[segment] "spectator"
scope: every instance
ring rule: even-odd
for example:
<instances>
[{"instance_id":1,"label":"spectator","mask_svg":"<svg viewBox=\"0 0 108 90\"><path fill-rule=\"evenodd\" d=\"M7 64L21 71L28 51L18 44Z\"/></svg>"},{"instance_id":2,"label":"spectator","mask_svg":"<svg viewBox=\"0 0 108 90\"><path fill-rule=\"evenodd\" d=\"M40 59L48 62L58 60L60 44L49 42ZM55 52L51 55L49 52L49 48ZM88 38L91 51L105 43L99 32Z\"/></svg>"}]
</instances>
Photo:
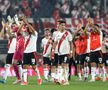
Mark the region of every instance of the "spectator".
<instances>
[{"instance_id":1,"label":"spectator","mask_svg":"<svg viewBox=\"0 0 108 90\"><path fill-rule=\"evenodd\" d=\"M0 11L1 11L3 16L6 16L7 12L8 8L9 10L10 5L10 1L8 0L3 0L5 1L1 1L0 6Z\"/></svg>"},{"instance_id":2,"label":"spectator","mask_svg":"<svg viewBox=\"0 0 108 90\"><path fill-rule=\"evenodd\" d=\"M100 15L99 8L95 6L94 5L92 10L93 12L93 18L100 18Z\"/></svg>"},{"instance_id":3,"label":"spectator","mask_svg":"<svg viewBox=\"0 0 108 90\"><path fill-rule=\"evenodd\" d=\"M30 17L32 13L30 7L27 7L24 11L25 15L28 17Z\"/></svg>"},{"instance_id":4,"label":"spectator","mask_svg":"<svg viewBox=\"0 0 108 90\"><path fill-rule=\"evenodd\" d=\"M79 11L80 11L79 16L81 18L88 18L89 14L89 13L83 4L82 6L81 4Z\"/></svg>"},{"instance_id":5,"label":"spectator","mask_svg":"<svg viewBox=\"0 0 108 90\"><path fill-rule=\"evenodd\" d=\"M1 18L3 17L7 17L7 15L9 15L13 16L17 13L21 15L22 14L24 14L28 16L29 17L37 18L37 17L41 18L45 18L45 17L49 18L54 17L58 17L58 16L59 15L61 16L60 17L68 18L69 16L69 18L73 17L76 18L80 17L87 18L89 16L93 17L94 18L98 18L103 17L101 18L106 18L108 9L108 0L106 0L106 9L105 11L104 4L104 0L0 0L0 6ZM58 15L57 16L54 16L52 15L56 14L54 15ZM60 14L58 14L56 13L60 12L58 13Z\"/></svg>"},{"instance_id":6,"label":"spectator","mask_svg":"<svg viewBox=\"0 0 108 90\"><path fill-rule=\"evenodd\" d=\"M79 14L78 8L76 7L75 6L71 13L73 18L78 18Z\"/></svg>"}]
</instances>

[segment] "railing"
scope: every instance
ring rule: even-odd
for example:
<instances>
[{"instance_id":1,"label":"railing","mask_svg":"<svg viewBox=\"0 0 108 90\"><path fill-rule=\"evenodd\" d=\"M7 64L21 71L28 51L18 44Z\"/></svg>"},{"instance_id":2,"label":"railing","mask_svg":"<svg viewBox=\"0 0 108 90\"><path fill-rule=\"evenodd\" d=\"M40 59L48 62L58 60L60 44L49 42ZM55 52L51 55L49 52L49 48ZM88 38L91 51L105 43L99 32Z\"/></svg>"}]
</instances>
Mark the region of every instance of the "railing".
<instances>
[{"instance_id":1,"label":"railing","mask_svg":"<svg viewBox=\"0 0 108 90\"><path fill-rule=\"evenodd\" d=\"M8 44L8 40L0 40L0 54L6 54L7 52Z\"/></svg>"}]
</instances>

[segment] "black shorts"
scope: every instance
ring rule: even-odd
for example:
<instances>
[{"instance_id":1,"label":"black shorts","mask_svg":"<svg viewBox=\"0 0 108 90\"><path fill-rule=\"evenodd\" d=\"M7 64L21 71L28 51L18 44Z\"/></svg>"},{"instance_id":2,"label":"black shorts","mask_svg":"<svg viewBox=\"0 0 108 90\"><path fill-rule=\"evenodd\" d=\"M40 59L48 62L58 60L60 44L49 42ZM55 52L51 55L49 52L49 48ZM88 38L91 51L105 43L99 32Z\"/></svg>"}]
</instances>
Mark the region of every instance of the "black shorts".
<instances>
[{"instance_id":1,"label":"black shorts","mask_svg":"<svg viewBox=\"0 0 108 90\"><path fill-rule=\"evenodd\" d=\"M90 55L90 62L95 62L97 64L103 64L102 55L101 51L99 50L100 51L91 52Z\"/></svg>"},{"instance_id":2,"label":"black shorts","mask_svg":"<svg viewBox=\"0 0 108 90\"><path fill-rule=\"evenodd\" d=\"M15 53L8 53L6 57L6 64L12 64L13 54Z\"/></svg>"},{"instance_id":3,"label":"black shorts","mask_svg":"<svg viewBox=\"0 0 108 90\"><path fill-rule=\"evenodd\" d=\"M103 61L106 67L107 65L108 67L108 53L103 53Z\"/></svg>"},{"instance_id":4,"label":"black shorts","mask_svg":"<svg viewBox=\"0 0 108 90\"><path fill-rule=\"evenodd\" d=\"M67 54L63 55L59 55L58 57L60 66L62 63L67 63L68 64L69 63L69 59Z\"/></svg>"},{"instance_id":5,"label":"black shorts","mask_svg":"<svg viewBox=\"0 0 108 90\"><path fill-rule=\"evenodd\" d=\"M83 60L85 61L83 62L89 63L90 62L90 58L89 53L85 53L87 54L83 54L82 59Z\"/></svg>"},{"instance_id":6,"label":"black shorts","mask_svg":"<svg viewBox=\"0 0 108 90\"><path fill-rule=\"evenodd\" d=\"M52 60L52 66L57 66L58 64L58 54L54 54L54 60Z\"/></svg>"},{"instance_id":7,"label":"black shorts","mask_svg":"<svg viewBox=\"0 0 108 90\"><path fill-rule=\"evenodd\" d=\"M37 64L36 59L34 54L37 54L33 52L31 53L24 53L23 60L23 65L36 65Z\"/></svg>"},{"instance_id":8,"label":"black shorts","mask_svg":"<svg viewBox=\"0 0 108 90\"><path fill-rule=\"evenodd\" d=\"M43 64L46 64L51 65L51 61L50 58L46 57L43 57Z\"/></svg>"},{"instance_id":9,"label":"black shorts","mask_svg":"<svg viewBox=\"0 0 108 90\"><path fill-rule=\"evenodd\" d=\"M80 64L81 63L79 59L79 56L81 55L76 55L75 58L75 64Z\"/></svg>"},{"instance_id":10,"label":"black shorts","mask_svg":"<svg viewBox=\"0 0 108 90\"><path fill-rule=\"evenodd\" d=\"M76 60L76 64L80 64L83 65L85 63L83 62L89 63L90 60L89 55L90 54L84 54L80 55L77 55Z\"/></svg>"}]
</instances>

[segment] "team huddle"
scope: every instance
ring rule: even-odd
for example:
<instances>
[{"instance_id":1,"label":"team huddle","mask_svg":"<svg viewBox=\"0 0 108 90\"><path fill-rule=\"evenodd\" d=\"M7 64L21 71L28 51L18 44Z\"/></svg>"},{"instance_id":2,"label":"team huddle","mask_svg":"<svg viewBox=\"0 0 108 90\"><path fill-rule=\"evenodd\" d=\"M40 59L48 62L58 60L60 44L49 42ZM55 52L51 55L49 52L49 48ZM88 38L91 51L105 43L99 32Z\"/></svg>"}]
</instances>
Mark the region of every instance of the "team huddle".
<instances>
[{"instance_id":1,"label":"team huddle","mask_svg":"<svg viewBox=\"0 0 108 90\"><path fill-rule=\"evenodd\" d=\"M57 28L52 31L51 29L47 28L46 28L44 33L44 37L41 42L41 47L43 52L42 54L43 62L44 80L42 80L42 78L40 75L37 64L38 60L36 52L38 34L37 32L27 20L25 16L19 19L16 14L12 19L9 15L8 18L8 22L6 22L2 21L2 31L1 29L0 37L4 37L4 32L6 32L6 36L8 37L9 41L8 46L8 50L6 60L6 64L5 66L6 70L2 80L0 80L0 83L6 83L7 76L8 76L11 65L13 65L14 70L16 75L16 81L12 83L15 84L21 83L21 85L26 85L28 84L27 75L28 77L27 72L28 66L32 66L33 70L36 71L38 79L37 80L38 84L40 85L44 82L49 82L49 81L53 82L57 84L65 85L69 85L69 81L71 77L71 66L73 61L76 67L76 71L78 78L78 80L81 80L88 81L88 77L90 72L91 74L91 80L88 82L95 82L95 80L100 80L102 79L104 81L108 80L108 43L106 42L106 38L104 33L100 30L100 28L98 24L94 24L92 19L88 17L88 21L86 26L84 27L81 21L80 23L79 23L74 33L72 33L68 30L66 28L66 22L62 19L58 20L57 23ZM96 69L98 67L99 71L98 76L96 73ZM50 76L50 81L49 78L49 74Z\"/></svg>"}]
</instances>

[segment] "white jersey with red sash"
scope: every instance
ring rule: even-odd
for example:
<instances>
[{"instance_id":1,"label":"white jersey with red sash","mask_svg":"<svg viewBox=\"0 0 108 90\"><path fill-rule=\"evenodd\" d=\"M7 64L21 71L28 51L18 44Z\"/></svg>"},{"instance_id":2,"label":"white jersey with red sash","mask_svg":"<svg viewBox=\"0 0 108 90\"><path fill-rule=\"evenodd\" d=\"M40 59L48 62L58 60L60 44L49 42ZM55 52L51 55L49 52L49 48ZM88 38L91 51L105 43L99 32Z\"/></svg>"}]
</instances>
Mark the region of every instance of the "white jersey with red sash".
<instances>
[{"instance_id":1,"label":"white jersey with red sash","mask_svg":"<svg viewBox=\"0 0 108 90\"><path fill-rule=\"evenodd\" d=\"M57 44L58 54L61 55L69 54L70 52L70 46L69 41L72 41L72 37L71 33L67 31L61 32L59 31L57 35L56 36L54 41L55 41L59 42Z\"/></svg>"},{"instance_id":2,"label":"white jersey with red sash","mask_svg":"<svg viewBox=\"0 0 108 90\"><path fill-rule=\"evenodd\" d=\"M52 45L52 38L50 36L47 40L47 38L43 38L42 41L42 47L44 48L43 52L43 56L46 57L50 57Z\"/></svg>"},{"instance_id":3,"label":"white jersey with red sash","mask_svg":"<svg viewBox=\"0 0 108 90\"><path fill-rule=\"evenodd\" d=\"M24 53L30 53L38 51L36 50L37 44L36 46L37 42L37 39L38 35L36 31L35 30L35 35L33 35L29 36L29 35L25 37L25 48Z\"/></svg>"},{"instance_id":4,"label":"white jersey with red sash","mask_svg":"<svg viewBox=\"0 0 108 90\"><path fill-rule=\"evenodd\" d=\"M100 30L100 34L92 32L90 34L90 51L93 52L101 50L102 46L102 32Z\"/></svg>"},{"instance_id":5,"label":"white jersey with red sash","mask_svg":"<svg viewBox=\"0 0 108 90\"><path fill-rule=\"evenodd\" d=\"M13 38L9 40L8 47L8 53L14 53L15 52L16 44L16 38Z\"/></svg>"}]
</instances>

